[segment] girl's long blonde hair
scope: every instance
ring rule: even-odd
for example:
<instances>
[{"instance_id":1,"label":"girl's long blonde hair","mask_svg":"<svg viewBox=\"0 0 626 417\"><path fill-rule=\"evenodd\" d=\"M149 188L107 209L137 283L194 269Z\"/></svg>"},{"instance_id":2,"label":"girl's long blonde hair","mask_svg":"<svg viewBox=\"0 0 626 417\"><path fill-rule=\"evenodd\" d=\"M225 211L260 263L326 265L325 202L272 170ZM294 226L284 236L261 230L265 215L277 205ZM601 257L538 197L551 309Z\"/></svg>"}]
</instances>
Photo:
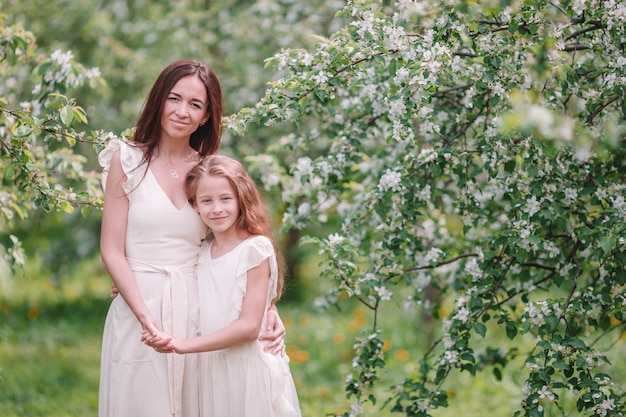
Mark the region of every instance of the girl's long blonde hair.
<instances>
[{"instance_id":1,"label":"girl's long blonde hair","mask_svg":"<svg viewBox=\"0 0 626 417\"><path fill-rule=\"evenodd\" d=\"M239 203L240 212L235 227L251 235L261 235L267 237L272 243L277 260L278 267L277 296L272 302L276 303L282 295L284 287L283 261L275 239L270 215L266 205L259 192L254 181L241 163L235 159L222 155L208 155L189 171L185 181L185 192L190 204L195 207L196 203L196 196L199 180L206 176L222 177L227 179L234 191Z\"/></svg>"}]
</instances>

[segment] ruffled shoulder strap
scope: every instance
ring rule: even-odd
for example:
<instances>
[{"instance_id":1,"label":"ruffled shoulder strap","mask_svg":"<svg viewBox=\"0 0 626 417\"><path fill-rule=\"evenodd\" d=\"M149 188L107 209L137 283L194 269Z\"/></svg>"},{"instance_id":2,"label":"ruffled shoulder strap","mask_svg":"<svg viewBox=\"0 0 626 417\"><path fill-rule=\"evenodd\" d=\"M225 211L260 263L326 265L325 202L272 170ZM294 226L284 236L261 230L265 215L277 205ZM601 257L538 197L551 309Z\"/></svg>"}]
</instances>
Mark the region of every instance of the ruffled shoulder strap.
<instances>
[{"instance_id":1,"label":"ruffled shoulder strap","mask_svg":"<svg viewBox=\"0 0 626 417\"><path fill-rule=\"evenodd\" d=\"M261 264L266 259L274 256L274 249L270 240L264 236L256 236L249 238L243 243L238 261L237 274L238 276Z\"/></svg>"},{"instance_id":2,"label":"ruffled shoulder strap","mask_svg":"<svg viewBox=\"0 0 626 417\"><path fill-rule=\"evenodd\" d=\"M241 301L245 295L247 282L247 272L260 264L264 261L269 258L270 268L270 277L267 301L267 307L271 300L276 297L277 291L278 268L276 255L271 241L266 236L254 236L246 240L241 246L237 261L237 273L234 293L232 301L235 308L233 312L232 320L236 319L239 315L241 311Z\"/></svg>"},{"instance_id":3,"label":"ruffled shoulder strap","mask_svg":"<svg viewBox=\"0 0 626 417\"><path fill-rule=\"evenodd\" d=\"M129 194L135 189L145 174L145 170L141 169L137 169L140 165L144 154L142 150L125 141L116 138L109 141L106 147L98 154L98 162L103 167L102 176L102 186L104 191L109 171L110 170L112 158L114 153L119 150L120 152L120 159L123 171L128 179L122 186L125 192Z\"/></svg>"}]
</instances>

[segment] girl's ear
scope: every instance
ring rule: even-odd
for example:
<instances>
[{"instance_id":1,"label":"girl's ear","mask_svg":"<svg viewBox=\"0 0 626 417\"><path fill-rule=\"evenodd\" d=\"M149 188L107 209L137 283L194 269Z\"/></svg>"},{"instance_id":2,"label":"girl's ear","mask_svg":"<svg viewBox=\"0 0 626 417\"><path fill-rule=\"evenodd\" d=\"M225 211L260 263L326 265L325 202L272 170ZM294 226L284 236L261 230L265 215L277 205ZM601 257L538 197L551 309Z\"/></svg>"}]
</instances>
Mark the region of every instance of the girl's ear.
<instances>
[{"instance_id":1,"label":"girl's ear","mask_svg":"<svg viewBox=\"0 0 626 417\"><path fill-rule=\"evenodd\" d=\"M203 119L202 118L201 125L203 125L210 119L210 115L208 112Z\"/></svg>"}]
</instances>

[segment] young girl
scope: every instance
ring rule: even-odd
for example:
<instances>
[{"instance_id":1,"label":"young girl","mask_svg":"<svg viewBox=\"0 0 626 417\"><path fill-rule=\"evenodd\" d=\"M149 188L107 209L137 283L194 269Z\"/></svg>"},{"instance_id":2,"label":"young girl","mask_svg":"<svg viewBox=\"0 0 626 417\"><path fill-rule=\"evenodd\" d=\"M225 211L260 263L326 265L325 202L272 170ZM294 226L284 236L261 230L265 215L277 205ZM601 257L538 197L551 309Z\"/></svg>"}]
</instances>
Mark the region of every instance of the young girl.
<instances>
[{"instance_id":1,"label":"young girl","mask_svg":"<svg viewBox=\"0 0 626 417\"><path fill-rule=\"evenodd\" d=\"M269 214L253 181L240 162L226 156L212 155L206 157L190 171L186 178L185 189L189 201L211 231L202 247L197 269L200 305L201 336L187 339L178 339L164 333L154 335L146 331L141 340L163 352L189 353L204 352L200 357L201 389L201 415L205 417L216 416L259 417L300 416L298 399L286 356L275 356L264 350L258 336L267 319L267 310L281 295L284 280L279 267L276 243L273 239Z\"/></svg>"}]
</instances>

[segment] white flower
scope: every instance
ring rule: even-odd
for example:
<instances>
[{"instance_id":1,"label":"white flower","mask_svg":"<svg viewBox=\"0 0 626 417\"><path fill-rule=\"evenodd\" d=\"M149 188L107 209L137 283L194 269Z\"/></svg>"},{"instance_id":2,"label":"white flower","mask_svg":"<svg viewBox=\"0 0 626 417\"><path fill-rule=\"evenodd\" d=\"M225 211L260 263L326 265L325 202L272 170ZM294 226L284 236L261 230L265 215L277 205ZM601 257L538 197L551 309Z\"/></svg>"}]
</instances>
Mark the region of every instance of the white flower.
<instances>
[{"instance_id":1,"label":"white flower","mask_svg":"<svg viewBox=\"0 0 626 417\"><path fill-rule=\"evenodd\" d=\"M397 191L401 190L401 175L397 172L388 169L383 175L380 180L378 187L381 192L384 192L388 190Z\"/></svg>"},{"instance_id":2,"label":"white flower","mask_svg":"<svg viewBox=\"0 0 626 417\"><path fill-rule=\"evenodd\" d=\"M95 68L88 69L85 74L85 77L88 79L96 78L101 76L101 73L98 67L93 67Z\"/></svg>"},{"instance_id":3,"label":"white flower","mask_svg":"<svg viewBox=\"0 0 626 417\"><path fill-rule=\"evenodd\" d=\"M308 215L310 213L311 209L311 208L310 204L305 202L298 207L297 211L299 216L303 217Z\"/></svg>"},{"instance_id":4,"label":"white flower","mask_svg":"<svg viewBox=\"0 0 626 417\"><path fill-rule=\"evenodd\" d=\"M578 197L578 191L575 189L567 187L564 191L565 196L564 197L563 201L564 205L568 206L572 204Z\"/></svg>"},{"instance_id":5,"label":"white flower","mask_svg":"<svg viewBox=\"0 0 626 417\"><path fill-rule=\"evenodd\" d=\"M405 103L401 100L394 100L390 105L389 114L392 119L401 119L406 112L406 107Z\"/></svg>"},{"instance_id":6,"label":"white flower","mask_svg":"<svg viewBox=\"0 0 626 417\"><path fill-rule=\"evenodd\" d=\"M477 259L473 258L469 260L468 260L465 266L465 271L475 279L479 279L482 275L482 271L478 263Z\"/></svg>"},{"instance_id":7,"label":"white flower","mask_svg":"<svg viewBox=\"0 0 626 417\"><path fill-rule=\"evenodd\" d=\"M531 217L540 210L541 206L539 202L537 200L536 196L533 195L530 199L526 200L526 206L524 210L528 213L529 217Z\"/></svg>"},{"instance_id":8,"label":"white flower","mask_svg":"<svg viewBox=\"0 0 626 417\"><path fill-rule=\"evenodd\" d=\"M299 181L304 176L312 174L313 172L312 160L307 157L301 157L297 161L296 169L294 173L294 177Z\"/></svg>"},{"instance_id":9,"label":"white flower","mask_svg":"<svg viewBox=\"0 0 626 417\"><path fill-rule=\"evenodd\" d=\"M574 0L572 3L572 9L577 15L581 15L584 11L585 10L585 6L586 0Z\"/></svg>"},{"instance_id":10,"label":"white flower","mask_svg":"<svg viewBox=\"0 0 626 417\"><path fill-rule=\"evenodd\" d=\"M442 249L436 248L431 248L424 258L426 264L430 264L433 262L437 262L437 261L443 253Z\"/></svg>"},{"instance_id":11,"label":"white flower","mask_svg":"<svg viewBox=\"0 0 626 417\"><path fill-rule=\"evenodd\" d=\"M549 401L553 401L555 398L554 394L550 391L546 385L545 385L538 391L539 397L540 399L545 398L549 400Z\"/></svg>"},{"instance_id":12,"label":"white flower","mask_svg":"<svg viewBox=\"0 0 626 417\"><path fill-rule=\"evenodd\" d=\"M423 148L418 156L418 160L420 160L424 162L425 163L431 162L437 159L438 155L436 151L431 148Z\"/></svg>"},{"instance_id":13,"label":"white flower","mask_svg":"<svg viewBox=\"0 0 626 417\"><path fill-rule=\"evenodd\" d=\"M608 411L610 410L614 410L615 408L615 403L613 399L606 398L602 403L597 405L596 408L596 414L604 416L606 416Z\"/></svg>"},{"instance_id":14,"label":"white flower","mask_svg":"<svg viewBox=\"0 0 626 417\"><path fill-rule=\"evenodd\" d=\"M349 416L352 417L354 417L363 414L364 409L363 408L362 404L361 404L357 401L356 401L352 403Z\"/></svg>"},{"instance_id":15,"label":"white flower","mask_svg":"<svg viewBox=\"0 0 626 417\"><path fill-rule=\"evenodd\" d=\"M464 323L468 320L470 313L470 312L466 307L462 307L462 308L458 310L454 317L454 319L456 319Z\"/></svg>"},{"instance_id":16,"label":"white flower","mask_svg":"<svg viewBox=\"0 0 626 417\"><path fill-rule=\"evenodd\" d=\"M624 197L625 196L620 195L616 197L611 197L612 202L615 209L620 210L618 211L626 212L626 201Z\"/></svg>"},{"instance_id":17,"label":"white flower","mask_svg":"<svg viewBox=\"0 0 626 417\"><path fill-rule=\"evenodd\" d=\"M440 364L443 365L446 363L452 364L456 364L456 363L458 359L458 352L452 350L448 350L444 352L444 357L440 360Z\"/></svg>"},{"instance_id":18,"label":"white flower","mask_svg":"<svg viewBox=\"0 0 626 417\"><path fill-rule=\"evenodd\" d=\"M321 85L326 83L329 79L331 76L330 74L322 70L323 71L321 71L313 77L313 78L316 83Z\"/></svg>"},{"instance_id":19,"label":"white flower","mask_svg":"<svg viewBox=\"0 0 626 417\"><path fill-rule=\"evenodd\" d=\"M393 293L386 288L387 287L383 287L375 286L374 289L377 293L381 300L386 301L386 300L390 300Z\"/></svg>"},{"instance_id":20,"label":"white flower","mask_svg":"<svg viewBox=\"0 0 626 417\"><path fill-rule=\"evenodd\" d=\"M301 57L302 63L305 66L310 66L313 60L313 55L309 53L306 53Z\"/></svg>"},{"instance_id":21,"label":"white flower","mask_svg":"<svg viewBox=\"0 0 626 417\"><path fill-rule=\"evenodd\" d=\"M329 243L331 247L335 247L341 245L343 242L345 238L342 236L336 233L334 234L329 235Z\"/></svg>"},{"instance_id":22,"label":"white flower","mask_svg":"<svg viewBox=\"0 0 626 417\"><path fill-rule=\"evenodd\" d=\"M399 84L403 81L407 79L410 73L409 69L405 67L402 67L397 70L396 76L393 79L394 83Z\"/></svg>"}]
</instances>

